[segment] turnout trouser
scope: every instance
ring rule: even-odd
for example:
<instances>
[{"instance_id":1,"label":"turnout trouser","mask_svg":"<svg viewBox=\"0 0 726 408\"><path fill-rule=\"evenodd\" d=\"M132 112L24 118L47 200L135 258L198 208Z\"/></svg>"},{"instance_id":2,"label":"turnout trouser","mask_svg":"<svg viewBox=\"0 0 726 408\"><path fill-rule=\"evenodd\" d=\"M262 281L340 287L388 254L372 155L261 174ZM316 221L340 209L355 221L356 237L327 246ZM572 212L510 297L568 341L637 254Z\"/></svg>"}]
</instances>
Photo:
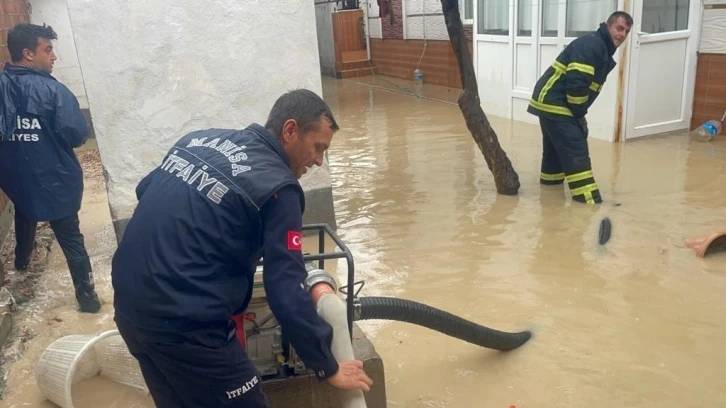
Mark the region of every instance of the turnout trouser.
<instances>
[{"instance_id":1,"label":"turnout trouser","mask_svg":"<svg viewBox=\"0 0 726 408\"><path fill-rule=\"evenodd\" d=\"M235 335L233 324L227 334L220 330L161 334L148 332L137 327L131 322L117 313L115 319L118 329L130 352L138 361L145 381L156 406L162 408L270 408L269 403L263 391L260 376Z\"/></svg>"},{"instance_id":2,"label":"turnout trouser","mask_svg":"<svg viewBox=\"0 0 726 408\"><path fill-rule=\"evenodd\" d=\"M540 118L540 124L543 136L543 151L541 169L540 183L546 185L560 185L566 180L568 184L573 200L578 202L592 204L603 202L592 171L587 140L588 132L587 125L584 119L580 121L572 118L564 118L560 120L553 120L545 118Z\"/></svg>"},{"instance_id":3,"label":"turnout trouser","mask_svg":"<svg viewBox=\"0 0 726 408\"><path fill-rule=\"evenodd\" d=\"M57 220L50 221L50 225L66 259L75 290L77 300L83 312L95 313L101 308L95 289L91 263L84 242L84 238L80 230L80 223L77 213ZM27 268L35 245L37 222L29 219L16 210L15 217L15 234L16 238L15 259L15 269L21 271Z\"/></svg>"}]
</instances>

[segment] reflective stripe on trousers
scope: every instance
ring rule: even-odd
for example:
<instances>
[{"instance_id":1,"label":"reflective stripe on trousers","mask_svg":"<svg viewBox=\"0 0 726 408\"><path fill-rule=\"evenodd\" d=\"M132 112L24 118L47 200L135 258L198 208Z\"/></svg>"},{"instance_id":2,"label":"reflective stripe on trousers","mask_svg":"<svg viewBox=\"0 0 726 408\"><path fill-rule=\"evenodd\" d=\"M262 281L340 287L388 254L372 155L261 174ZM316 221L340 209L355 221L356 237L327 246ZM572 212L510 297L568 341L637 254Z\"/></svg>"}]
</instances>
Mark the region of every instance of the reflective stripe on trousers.
<instances>
[{"instance_id":1,"label":"reflective stripe on trousers","mask_svg":"<svg viewBox=\"0 0 726 408\"><path fill-rule=\"evenodd\" d=\"M573 119L555 120L540 118L540 124L543 135L543 151L541 168L540 183L544 185L560 185L566 180L574 201L591 204L602 202L599 190L592 171L585 126Z\"/></svg>"}]
</instances>

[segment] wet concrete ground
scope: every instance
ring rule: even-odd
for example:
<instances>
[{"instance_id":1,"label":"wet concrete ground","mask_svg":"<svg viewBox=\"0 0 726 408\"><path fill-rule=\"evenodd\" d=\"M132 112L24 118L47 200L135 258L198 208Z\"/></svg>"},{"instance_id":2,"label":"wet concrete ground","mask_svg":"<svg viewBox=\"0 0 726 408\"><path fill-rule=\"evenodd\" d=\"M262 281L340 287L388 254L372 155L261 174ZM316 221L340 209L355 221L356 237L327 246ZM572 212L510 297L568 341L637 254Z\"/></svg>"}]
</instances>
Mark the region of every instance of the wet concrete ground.
<instances>
[{"instance_id":1,"label":"wet concrete ground","mask_svg":"<svg viewBox=\"0 0 726 408\"><path fill-rule=\"evenodd\" d=\"M720 378L726 357L720 350L726 328L720 321L726 309L726 255L699 259L682 241L725 227L726 138L710 143L693 142L683 133L619 144L590 140L594 172L606 202L600 206L572 205L563 187L541 187L538 183L541 137L536 126L489 117L523 184L517 197L497 196L489 170L466 129L453 92L428 86L420 93L448 103L401 94L413 88L407 81L367 78L358 82L324 79L324 93L342 128L334 140L329 156L339 233L354 254L359 278L367 279L361 296L393 296L419 301L500 330L534 329L535 337L522 348L508 354L485 350L433 331L399 322L365 322L361 324L385 361L389 407L702 407L721 406L726 398L726 386ZM32 373L38 355L52 340L67 334L100 332L113 326L111 305L105 305L100 315L77 314L70 280L60 249L54 245L48 270L39 283L38 298L20 313L17 324L30 325L36 333L21 361L10 366L4 407L43 407ZM108 304L112 299L108 268L115 245L101 175L89 179L81 220L92 257L100 296ZM605 215L613 220L613 238L604 248L597 244L598 225ZM399 93L371 86L397 87ZM344 262L336 269L344 281Z\"/></svg>"}]
</instances>

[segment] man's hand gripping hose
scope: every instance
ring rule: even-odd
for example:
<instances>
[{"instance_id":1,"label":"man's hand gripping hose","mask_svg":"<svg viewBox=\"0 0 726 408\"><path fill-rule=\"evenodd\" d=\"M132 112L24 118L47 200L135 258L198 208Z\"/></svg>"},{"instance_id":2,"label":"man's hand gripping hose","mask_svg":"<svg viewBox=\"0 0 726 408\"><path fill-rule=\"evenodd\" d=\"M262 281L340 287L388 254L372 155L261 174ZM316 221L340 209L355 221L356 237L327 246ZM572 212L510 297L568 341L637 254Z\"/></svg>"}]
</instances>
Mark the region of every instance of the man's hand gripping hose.
<instances>
[{"instance_id":1,"label":"man's hand gripping hose","mask_svg":"<svg viewBox=\"0 0 726 408\"><path fill-rule=\"evenodd\" d=\"M305 282L305 286L310 292L315 303L318 314L333 327L333 339L331 347L331 351L339 363L339 371L328 379L328 382L335 387L345 391L343 408L365 408L366 404L362 391L370 391L372 381L363 369L363 362L355 359L351 340L349 335L345 302L336 293L337 285L328 273L319 269L313 269L308 271L308 276Z\"/></svg>"}]
</instances>

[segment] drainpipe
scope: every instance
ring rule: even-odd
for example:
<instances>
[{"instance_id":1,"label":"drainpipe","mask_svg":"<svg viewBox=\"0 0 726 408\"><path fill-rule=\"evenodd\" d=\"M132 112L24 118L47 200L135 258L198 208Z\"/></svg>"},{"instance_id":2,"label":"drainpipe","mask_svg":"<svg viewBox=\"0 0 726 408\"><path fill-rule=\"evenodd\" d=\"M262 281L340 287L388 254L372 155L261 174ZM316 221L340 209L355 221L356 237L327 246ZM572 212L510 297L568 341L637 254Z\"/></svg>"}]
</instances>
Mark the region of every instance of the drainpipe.
<instances>
[{"instance_id":1,"label":"drainpipe","mask_svg":"<svg viewBox=\"0 0 726 408\"><path fill-rule=\"evenodd\" d=\"M337 361L346 361L355 359L351 340L348 329L347 310L345 302L336 294L337 284L330 274L323 270L315 268L312 264L307 264L308 275L304 282L305 289L309 291L316 305L317 313L333 327L333 339L331 345L331 351ZM342 397L342 408L367 408L362 390L340 390Z\"/></svg>"},{"instance_id":2,"label":"drainpipe","mask_svg":"<svg viewBox=\"0 0 726 408\"><path fill-rule=\"evenodd\" d=\"M367 58L369 62L371 61L370 38L370 28L368 15L369 9L369 1L371 0L365 0L364 20L366 35Z\"/></svg>"}]
</instances>

